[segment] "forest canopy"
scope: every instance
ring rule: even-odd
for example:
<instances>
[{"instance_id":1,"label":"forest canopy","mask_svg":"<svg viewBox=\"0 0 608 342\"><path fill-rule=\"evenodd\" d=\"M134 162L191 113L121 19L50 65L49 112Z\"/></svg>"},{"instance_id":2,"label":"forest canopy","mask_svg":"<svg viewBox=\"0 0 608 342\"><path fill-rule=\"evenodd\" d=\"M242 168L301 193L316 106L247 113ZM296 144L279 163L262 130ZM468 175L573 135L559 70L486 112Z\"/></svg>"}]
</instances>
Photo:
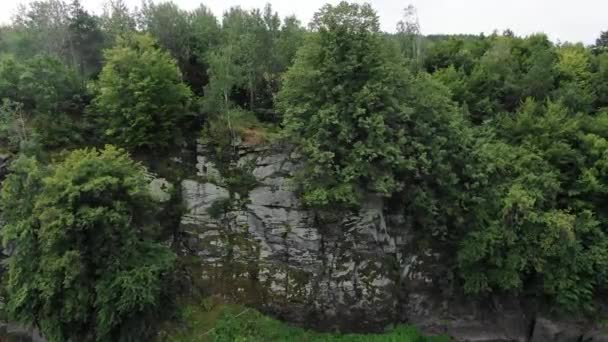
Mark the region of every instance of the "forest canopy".
<instances>
[{"instance_id":1,"label":"forest canopy","mask_svg":"<svg viewBox=\"0 0 608 342\"><path fill-rule=\"evenodd\" d=\"M523 293L561 311L594 313L596 300L608 287L608 32L599 32L596 44L555 43L542 33L519 37L510 31L488 35L423 36L408 11L393 33L381 32L378 15L371 6L345 2L322 7L307 28L295 17L280 18L270 5L249 11L236 6L217 18L205 5L189 12L170 2L145 1L139 11L132 11L120 0L110 0L101 15L93 14L76 1L41 0L22 7L10 24L0 27L0 149L14 156L11 173L2 184L2 238L5 249L17 246L6 262L3 290L9 299L4 309L13 319L39 327L53 341L127 341L131 334L150 333L148 323L166 295L163 277L174 271L175 255L162 241L162 232L173 229L174 221L157 217L165 211L145 193L146 168L159 167L148 156L165 156L196 145L196 139L206 139L221 151L253 130L261 141L291 147L302 163L293 183L304 204L314 210L357 210L367 192L383 197L406 218L405 225L452 256L449 267L455 276L452 285L478 299L493 293Z\"/></svg>"}]
</instances>

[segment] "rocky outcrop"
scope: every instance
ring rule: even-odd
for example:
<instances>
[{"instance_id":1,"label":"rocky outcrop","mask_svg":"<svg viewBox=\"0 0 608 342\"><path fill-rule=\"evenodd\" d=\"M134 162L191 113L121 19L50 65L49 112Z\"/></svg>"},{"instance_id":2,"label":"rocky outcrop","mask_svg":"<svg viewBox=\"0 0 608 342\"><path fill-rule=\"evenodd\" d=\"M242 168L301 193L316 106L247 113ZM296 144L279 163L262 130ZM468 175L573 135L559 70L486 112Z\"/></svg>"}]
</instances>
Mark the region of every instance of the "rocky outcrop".
<instances>
[{"instance_id":1,"label":"rocky outcrop","mask_svg":"<svg viewBox=\"0 0 608 342\"><path fill-rule=\"evenodd\" d=\"M181 190L187 212L181 220L183 252L198 257L200 268L197 275L209 291L231 297L292 322L318 328L363 331L380 330L389 324L407 322L417 325L429 333L446 334L458 341L567 341L566 336L582 337L586 331L537 318L528 310L524 310L517 298L498 298L476 303L451 288L448 256L433 249L433 242L421 240L402 214L388 210L384 199L370 194L358 212L318 212L304 207L292 189L291 179L298 166L290 152L280 148L239 146L232 167L246 169L255 179L255 184L244 193L229 190L233 183L223 176L204 146L199 146L195 178L182 181Z\"/></svg>"},{"instance_id":2,"label":"rocky outcrop","mask_svg":"<svg viewBox=\"0 0 608 342\"><path fill-rule=\"evenodd\" d=\"M584 332L577 324L559 323L539 316L535 321L530 342L552 341L559 342L575 342L579 341Z\"/></svg>"},{"instance_id":3,"label":"rocky outcrop","mask_svg":"<svg viewBox=\"0 0 608 342\"><path fill-rule=\"evenodd\" d=\"M608 328L603 328L605 329L596 329L589 332L584 335L580 341L589 342L608 342Z\"/></svg>"},{"instance_id":4,"label":"rocky outcrop","mask_svg":"<svg viewBox=\"0 0 608 342\"><path fill-rule=\"evenodd\" d=\"M400 303L393 294L400 271L396 261L400 260L399 251L407 237L390 231L383 210L382 198L370 196L360 212L342 217L323 216L304 208L290 187L289 178L297 167L291 162L287 152L267 149L255 150L242 150L237 164L253 164L252 173L258 184L243 198L220 185L200 180L186 180L182 182L182 195L186 203L187 213L182 220L182 229L187 237L186 249L201 257L203 268L202 277L212 284L219 284L224 292L295 321L310 322L329 328L336 328L346 324L345 319L356 322L353 326L364 329L397 319ZM203 178L211 170L217 183L217 168L206 158L199 158L198 173ZM228 210L221 213L220 217L212 215L213 206L224 201L230 202ZM405 269L404 277L416 277L415 270Z\"/></svg>"},{"instance_id":5,"label":"rocky outcrop","mask_svg":"<svg viewBox=\"0 0 608 342\"><path fill-rule=\"evenodd\" d=\"M37 329L27 328L21 325L13 323L6 323L0 322L0 341L8 341L31 342L47 342L47 340L41 335Z\"/></svg>"}]
</instances>

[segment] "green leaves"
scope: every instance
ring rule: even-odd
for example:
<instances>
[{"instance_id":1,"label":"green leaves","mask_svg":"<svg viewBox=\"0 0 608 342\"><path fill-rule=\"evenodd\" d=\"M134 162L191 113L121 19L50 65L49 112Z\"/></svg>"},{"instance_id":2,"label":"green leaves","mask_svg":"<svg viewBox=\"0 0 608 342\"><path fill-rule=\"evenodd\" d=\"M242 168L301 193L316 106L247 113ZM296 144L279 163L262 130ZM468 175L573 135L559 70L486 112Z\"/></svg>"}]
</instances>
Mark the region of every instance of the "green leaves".
<instances>
[{"instance_id":1,"label":"green leaves","mask_svg":"<svg viewBox=\"0 0 608 342\"><path fill-rule=\"evenodd\" d=\"M451 234L458 243L458 268L465 290L474 293L498 291L523 291L552 299L560 308L573 311L593 309L594 296L606 286L606 206L605 161L606 147L606 117L604 112L605 58L599 48L593 52L579 44L552 44L544 34L521 38L510 35L483 37L460 36L434 40L428 49L429 55L425 60L427 69L433 71L433 78L448 86L453 98L469 111L474 128L474 142L464 166L467 171L463 177L447 178L455 181L447 188L457 192L463 179L466 191L459 197L465 210L459 210L462 221ZM433 198L426 194L418 196L423 199Z\"/></svg>"},{"instance_id":2,"label":"green leaves","mask_svg":"<svg viewBox=\"0 0 608 342\"><path fill-rule=\"evenodd\" d=\"M74 122L66 117L80 106L81 89L76 74L57 59L47 56L39 55L21 62L10 56L0 57L0 99L6 104L3 108L5 119L7 115L12 118L8 124L13 127L11 132L7 132L2 138L6 140L12 140L11 147L16 150L20 143L29 140L37 140L47 147L65 146L71 142L80 140L79 133Z\"/></svg>"},{"instance_id":3,"label":"green leaves","mask_svg":"<svg viewBox=\"0 0 608 342\"><path fill-rule=\"evenodd\" d=\"M124 151L109 145L102 151L87 149L73 151L60 163L46 169L30 158L21 157L15 162L13 172L6 180L2 192L2 212L5 225L1 233L5 247L16 246L8 260L7 309L13 319L39 326L50 341L80 340L111 341L123 340L129 337L142 338L146 325L145 319L137 317L154 311L164 287L161 279L173 268L174 254L168 249L155 242L157 235L156 208L149 196L142 166L132 161ZM122 328L128 323L131 331Z\"/></svg>"},{"instance_id":4,"label":"green leaves","mask_svg":"<svg viewBox=\"0 0 608 342\"><path fill-rule=\"evenodd\" d=\"M474 190L483 200L472 206L473 224L462 240L457 256L466 291L477 293L497 290L520 291L533 291L549 297L564 310L593 310L594 293L605 286L607 259L605 223L603 199L605 195L605 180L595 177L601 173L596 167L602 168L604 140L595 134L586 133L587 120L598 123L589 125L600 128L603 119L571 115L563 105L548 102L544 106L528 99L517 114L504 117L495 125L501 139L478 146L475 158L481 168L475 179L482 187Z\"/></svg>"},{"instance_id":5,"label":"green leaves","mask_svg":"<svg viewBox=\"0 0 608 342\"><path fill-rule=\"evenodd\" d=\"M304 198L309 205L323 205L334 204L357 205L364 191L372 191L388 196L402 189L403 176L400 171L411 171L424 155L416 153L418 139L423 139L411 124L415 111L412 107L427 107L426 117L417 116L421 121L434 120L437 114L435 103L425 105L413 94L431 80L424 78L414 79L408 72L393 46L389 45L379 34L377 17L370 7L342 3L337 6L326 6L315 17L314 23L319 31L300 51L294 65L287 73L284 80L284 86L279 95L278 106L283 115L286 137L297 145L307 159L306 167L299 176Z\"/></svg>"},{"instance_id":6,"label":"green leaves","mask_svg":"<svg viewBox=\"0 0 608 342\"><path fill-rule=\"evenodd\" d=\"M174 135L178 130L176 126L187 112L192 92L182 81L181 74L174 61L169 54L158 49L150 37L143 35L131 35L126 38L120 39L116 47L106 52L106 63L100 75L93 107L97 115L97 119L109 140L128 148L163 148L172 144Z\"/></svg>"}]
</instances>

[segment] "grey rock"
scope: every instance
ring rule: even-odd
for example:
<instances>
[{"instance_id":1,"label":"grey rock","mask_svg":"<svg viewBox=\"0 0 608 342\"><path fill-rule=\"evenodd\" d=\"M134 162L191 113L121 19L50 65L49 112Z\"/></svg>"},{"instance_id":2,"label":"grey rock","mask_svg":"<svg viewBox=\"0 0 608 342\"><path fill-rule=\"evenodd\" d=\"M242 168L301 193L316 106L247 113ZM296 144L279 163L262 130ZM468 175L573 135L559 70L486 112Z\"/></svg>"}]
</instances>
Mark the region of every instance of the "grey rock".
<instances>
[{"instance_id":1,"label":"grey rock","mask_svg":"<svg viewBox=\"0 0 608 342\"><path fill-rule=\"evenodd\" d=\"M573 324L557 322L541 317L537 317L535 321L532 336L529 342L578 342L583 333L579 327Z\"/></svg>"},{"instance_id":2,"label":"grey rock","mask_svg":"<svg viewBox=\"0 0 608 342\"><path fill-rule=\"evenodd\" d=\"M275 190L269 187L257 187L250 192L249 196L252 205L261 206L273 207L288 208L296 208L299 206L299 202L294 192L283 189L279 189Z\"/></svg>"},{"instance_id":3,"label":"grey rock","mask_svg":"<svg viewBox=\"0 0 608 342\"><path fill-rule=\"evenodd\" d=\"M521 341L510 338L504 331L499 330L495 330L495 327L486 325L481 322L471 322L473 323L458 325L460 324L455 324L450 327L449 333L451 337L457 341L470 342L510 342Z\"/></svg>"},{"instance_id":4,"label":"grey rock","mask_svg":"<svg viewBox=\"0 0 608 342\"><path fill-rule=\"evenodd\" d=\"M185 202L187 210L191 213L200 213L201 210L206 210L217 200L229 198L229 191L211 183L202 183L192 180L184 180L182 183L182 190L183 198Z\"/></svg>"},{"instance_id":5,"label":"grey rock","mask_svg":"<svg viewBox=\"0 0 608 342\"><path fill-rule=\"evenodd\" d=\"M393 271L393 263L387 263L387 258L397 259L397 242L406 239L396 239L397 233L387 226L383 211L384 205L380 198L371 196L360 212L336 217L328 224L317 224L318 214L304 208L290 186L290 176L297 167L287 153L248 147L238 153L241 159L235 164L242 166L254 164L252 172L261 185L250 191L243 206L234 209L219 219L210 218L207 211L216 200L230 197L228 191L216 185L189 180L182 182L182 192L187 212L182 218L182 228L192 252L200 257L203 268L220 264L239 271L228 275L231 283L245 282L249 279L256 279L258 292L262 288L260 305L278 310L288 309L286 314L301 322L307 321L309 316L317 316L321 325L339 327L344 317L362 319L361 328L396 317L396 298L393 292L397 278ZM198 168L209 161L204 156L198 155ZM205 153L206 147L198 147L199 153ZM285 301L294 303L286 306ZM325 320L332 317L334 321Z\"/></svg>"},{"instance_id":6,"label":"grey rock","mask_svg":"<svg viewBox=\"0 0 608 342\"><path fill-rule=\"evenodd\" d=\"M196 169L197 167L197 175L206 178L210 180L216 180L221 178L220 172L212 161L207 157L203 155L198 155L197 158Z\"/></svg>"},{"instance_id":7,"label":"grey rock","mask_svg":"<svg viewBox=\"0 0 608 342\"><path fill-rule=\"evenodd\" d=\"M200 183L194 180L184 180L181 185L182 187L182 199L187 211L181 220L182 227L191 226L195 226L205 227L205 229L216 228L219 223L209 217L209 210L215 201L231 198L228 190L211 183ZM187 232L189 230L183 229Z\"/></svg>"},{"instance_id":8,"label":"grey rock","mask_svg":"<svg viewBox=\"0 0 608 342\"><path fill-rule=\"evenodd\" d=\"M0 322L0 341L4 341L6 337L7 341L42 342L47 342L47 339L43 337L37 329L29 328L17 323L5 322Z\"/></svg>"},{"instance_id":9,"label":"grey rock","mask_svg":"<svg viewBox=\"0 0 608 342\"><path fill-rule=\"evenodd\" d=\"M605 329L600 329L591 331L585 334L582 339L581 341L586 342L608 342L608 328L603 328Z\"/></svg>"},{"instance_id":10,"label":"grey rock","mask_svg":"<svg viewBox=\"0 0 608 342\"><path fill-rule=\"evenodd\" d=\"M474 313L475 309L469 308L467 313L461 313L458 317L454 317L450 320L444 323L443 331L455 341L488 342L528 342L529 329L528 320L523 316L521 312L503 312L498 315L493 315L482 317ZM437 322L432 323L437 324Z\"/></svg>"},{"instance_id":11,"label":"grey rock","mask_svg":"<svg viewBox=\"0 0 608 342\"><path fill-rule=\"evenodd\" d=\"M171 198L171 193L173 189L173 185L164 178L155 178L150 182L149 187L150 194L153 199L158 202L163 203L168 202Z\"/></svg>"}]
</instances>

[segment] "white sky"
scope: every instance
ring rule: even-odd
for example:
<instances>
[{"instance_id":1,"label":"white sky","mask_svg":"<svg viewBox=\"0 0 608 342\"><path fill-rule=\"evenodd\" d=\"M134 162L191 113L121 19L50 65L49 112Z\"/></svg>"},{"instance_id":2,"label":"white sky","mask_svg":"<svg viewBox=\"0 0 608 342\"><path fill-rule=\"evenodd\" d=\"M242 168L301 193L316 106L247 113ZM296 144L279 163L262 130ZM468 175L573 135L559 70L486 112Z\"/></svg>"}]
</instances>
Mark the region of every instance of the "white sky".
<instances>
[{"instance_id":1,"label":"white sky","mask_svg":"<svg viewBox=\"0 0 608 342\"><path fill-rule=\"evenodd\" d=\"M608 30L608 0L579 0L575 1L559 0L369 0L380 16L383 30L394 31L396 23L401 17L402 9L412 3L418 10L421 25L424 34L441 33L491 33L494 29L503 30L510 27L517 35L525 35L538 32L545 32L554 40L577 42L581 41L588 44L593 43L602 30ZM340 0L172 0L184 9L192 9L203 3L214 11L218 16L232 6L240 5L244 8L262 7L269 1L275 9L282 16L296 14L304 23L308 23L314 12L325 3L338 3ZM18 5L32 0L0 0L0 22L7 22ZM80 0L87 9L99 13L104 0ZM142 0L124 0L132 7L139 6ZM361 3L365 0L352 0Z\"/></svg>"}]
</instances>

